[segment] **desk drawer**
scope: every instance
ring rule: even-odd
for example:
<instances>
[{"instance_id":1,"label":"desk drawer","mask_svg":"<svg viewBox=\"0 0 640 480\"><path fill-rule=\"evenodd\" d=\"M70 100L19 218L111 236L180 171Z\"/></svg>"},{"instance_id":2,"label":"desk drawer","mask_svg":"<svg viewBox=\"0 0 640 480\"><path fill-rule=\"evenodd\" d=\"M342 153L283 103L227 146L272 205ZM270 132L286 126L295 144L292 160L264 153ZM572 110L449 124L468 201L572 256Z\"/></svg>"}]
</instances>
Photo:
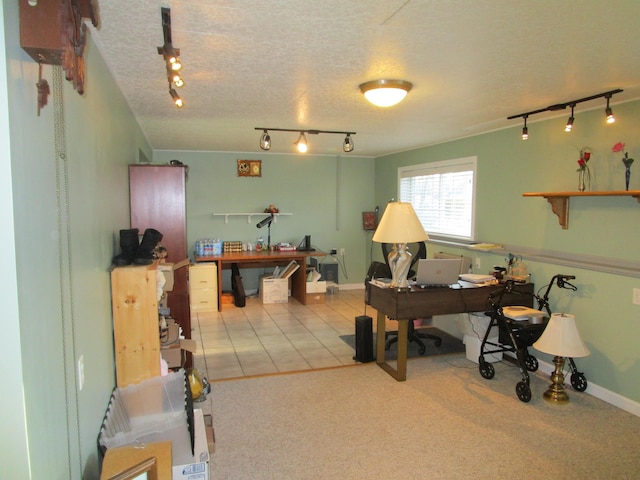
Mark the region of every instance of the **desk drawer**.
<instances>
[{"instance_id":1,"label":"desk drawer","mask_svg":"<svg viewBox=\"0 0 640 480\"><path fill-rule=\"evenodd\" d=\"M217 289L217 272L215 264L211 264L207 265L195 265L190 267L189 274L189 284L191 293L196 289Z\"/></svg>"},{"instance_id":2,"label":"desk drawer","mask_svg":"<svg viewBox=\"0 0 640 480\"><path fill-rule=\"evenodd\" d=\"M191 290L190 297L190 303L191 311L213 311L218 309L217 300L217 289L197 289Z\"/></svg>"}]
</instances>

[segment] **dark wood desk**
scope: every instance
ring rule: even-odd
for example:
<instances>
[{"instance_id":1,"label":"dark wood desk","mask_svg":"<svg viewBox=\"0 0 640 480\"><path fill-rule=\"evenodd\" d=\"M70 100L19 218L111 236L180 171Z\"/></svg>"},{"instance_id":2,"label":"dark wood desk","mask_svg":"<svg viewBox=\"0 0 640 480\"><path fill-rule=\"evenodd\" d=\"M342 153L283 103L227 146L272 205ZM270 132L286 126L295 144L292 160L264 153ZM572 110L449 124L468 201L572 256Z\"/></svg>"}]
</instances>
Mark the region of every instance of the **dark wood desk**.
<instances>
[{"instance_id":1,"label":"dark wood desk","mask_svg":"<svg viewBox=\"0 0 640 480\"><path fill-rule=\"evenodd\" d=\"M222 305L221 299L222 287L222 270L225 268L230 268L233 263L237 264L239 268L259 268L281 266L287 265L291 260L295 260L301 267L292 275L292 296L298 300L301 304L306 304L306 260L310 257L319 257L326 256L326 254L318 251L296 251L290 252L272 251L246 252L224 253L220 255L212 256L195 256L196 262L214 262L217 264L218 286L218 309L220 312Z\"/></svg>"},{"instance_id":2,"label":"dark wood desk","mask_svg":"<svg viewBox=\"0 0 640 480\"><path fill-rule=\"evenodd\" d=\"M489 306L487 301L490 294L501 289L502 285L496 285L473 288L453 288L413 289L406 291L399 291L387 288L381 288L373 284L368 284L368 303L377 310L376 363L398 381L406 381L406 375L408 340L408 321L418 318L429 318L435 315L452 314L469 312L486 311ZM385 317L398 321L397 365L395 369L385 361ZM505 294L501 305L521 305L532 306L532 296L519 294ZM533 293L533 284L518 285L518 292Z\"/></svg>"}]
</instances>

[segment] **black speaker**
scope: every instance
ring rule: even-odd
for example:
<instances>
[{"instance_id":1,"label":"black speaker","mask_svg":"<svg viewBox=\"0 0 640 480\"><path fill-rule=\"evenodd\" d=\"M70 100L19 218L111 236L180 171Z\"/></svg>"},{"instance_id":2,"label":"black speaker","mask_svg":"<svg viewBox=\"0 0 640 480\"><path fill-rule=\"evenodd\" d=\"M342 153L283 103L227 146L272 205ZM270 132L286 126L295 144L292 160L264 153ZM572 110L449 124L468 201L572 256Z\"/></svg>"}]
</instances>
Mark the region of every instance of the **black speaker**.
<instances>
[{"instance_id":1,"label":"black speaker","mask_svg":"<svg viewBox=\"0 0 640 480\"><path fill-rule=\"evenodd\" d=\"M373 350L372 318L368 316L359 316L355 318L355 349L356 353L354 357L354 360L364 363L374 361Z\"/></svg>"}]
</instances>

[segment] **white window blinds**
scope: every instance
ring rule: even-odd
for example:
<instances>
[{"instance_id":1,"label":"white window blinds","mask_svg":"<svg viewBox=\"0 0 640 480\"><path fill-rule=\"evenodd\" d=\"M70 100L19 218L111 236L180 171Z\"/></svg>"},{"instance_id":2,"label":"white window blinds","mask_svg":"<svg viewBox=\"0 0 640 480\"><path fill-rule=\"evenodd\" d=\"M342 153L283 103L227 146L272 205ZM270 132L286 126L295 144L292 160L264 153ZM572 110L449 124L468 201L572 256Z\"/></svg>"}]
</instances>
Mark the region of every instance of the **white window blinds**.
<instances>
[{"instance_id":1,"label":"white window blinds","mask_svg":"<svg viewBox=\"0 0 640 480\"><path fill-rule=\"evenodd\" d=\"M473 240L474 225L475 180L477 157L469 157L460 159L403 167L398 169L399 183L399 200L412 204L425 229L429 235L460 238L469 240Z\"/></svg>"}]
</instances>

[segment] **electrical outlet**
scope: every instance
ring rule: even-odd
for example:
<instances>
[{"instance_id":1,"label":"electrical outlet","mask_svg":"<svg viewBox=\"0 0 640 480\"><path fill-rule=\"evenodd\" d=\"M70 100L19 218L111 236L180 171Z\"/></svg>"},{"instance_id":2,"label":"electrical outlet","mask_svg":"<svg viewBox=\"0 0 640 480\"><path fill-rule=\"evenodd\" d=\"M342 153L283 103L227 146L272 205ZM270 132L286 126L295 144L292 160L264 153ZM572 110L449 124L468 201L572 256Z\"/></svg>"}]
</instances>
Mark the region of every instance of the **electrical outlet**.
<instances>
[{"instance_id":1,"label":"electrical outlet","mask_svg":"<svg viewBox=\"0 0 640 480\"><path fill-rule=\"evenodd\" d=\"M632 303L636 305L640 305L640 288L634 288L633 291L633 298Z\"/></svg>"},{"instance_id":2,"label":"electrical outlet","mask_svg":"<svg viewBox=\"0 0 640 480\"><path fill-rule=\"evenodd\" d=\"M85 377L84 379L84 357L85 356L81 355L78 360L77 370L78 380L78 390L80 391L83 389Z\"/></svg>"},{"instance_id":3,"label":"electrical outlet","mask_svg":"<svg viewBox=\"0 0 640 480\"><path fill-rule=\"evenodd\" d=\"M340 248L340 256L344 256L345 254L345 248Z\"/></svg>"},{"instance_id":4,"label":"electrical outlet","mask_svg":"<svg viewBox=\"0 0 640 480\"><path fill-rule=\"evenodd\" d=\"M477 273L478 272L481 270L481 259L480 257L476 257L474 261L474 267Z\"/></svg>"}]
</instances>

